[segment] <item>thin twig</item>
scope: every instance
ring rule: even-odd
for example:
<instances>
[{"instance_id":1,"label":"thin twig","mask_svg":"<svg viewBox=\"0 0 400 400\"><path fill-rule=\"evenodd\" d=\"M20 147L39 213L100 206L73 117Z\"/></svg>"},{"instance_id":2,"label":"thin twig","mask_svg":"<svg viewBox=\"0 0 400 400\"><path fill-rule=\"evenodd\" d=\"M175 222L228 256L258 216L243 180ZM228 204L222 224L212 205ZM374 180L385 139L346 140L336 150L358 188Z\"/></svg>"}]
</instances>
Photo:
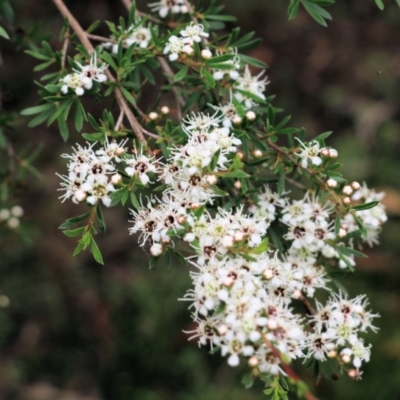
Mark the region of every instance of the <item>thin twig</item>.
<instances>
[{"instance_id":1,"label":"thin twig","mask_svg":"<svg viewBox=\"0 0 400 400\"><path fill-rule=\"evenodd\" d=\"M61 65L64 70L66 63L67 54L69 43L69 34L70 33L66 32L64 39L62 50L62 54Z\"/></svg>"},{"instance_id":2,"label":"thin twig","mask_svg":"<svg viewBox=\"0 0 400 400\"><path fill-rule=\"evenodd\" d=\"M78 22L65 5L63 0L53 0L54 3L59 10L62 15L69 20L69 24L76 34L82 44L85 48L90 54L94 53L94 48L89 39L86 33L82 28ZM136 135L138 140L141 144L146 145L147 141L143 133L143 129L132 112L124 98L120 90L117 86L114 91L117 102L119 106L124 112L132 128ZM116 80L109 70L106 70L105 72L110 82L116 83Z\"/></svg>"},{"instance_id":3,"label":"thin twig","mask_svg":"<svg viewBox=\"0 0 400 400\"><path fill-rule=\"evenodd\" d=\"M119 116L116 124L114 128L115 131L119 131L120 127L121 128L123 120L125 114L123 109L120 110L120 114Z\"/></svg>"},{"instance_id":4,"label":"thin twig","mask_svg":"<svg viewBox=\"0 0 400 400\"><path fill-rule=\"evenodd\" d=\"M281 366L285 373L297 384L303 381L300 378L295 372L288 364L284 362L280 353L276 348L268 339L264 334L261 334L264 342L268 347L271 351L274 356L280 360ZM306 400L319 400L307 389L303 394Z\"/></svg>"},{"instance_id":5,"label":"thin twig","mask_svg":"<svg viewBox=\"0 0 400 400\"><path fill-rule=\"evenodd\" d=\"M108 38L101 36L88 33L85 32L86 35L89 39L98 41L103 42L113 43L117 44L118 42L115 40L111 38Z\"/></svg>"}]
</instances>

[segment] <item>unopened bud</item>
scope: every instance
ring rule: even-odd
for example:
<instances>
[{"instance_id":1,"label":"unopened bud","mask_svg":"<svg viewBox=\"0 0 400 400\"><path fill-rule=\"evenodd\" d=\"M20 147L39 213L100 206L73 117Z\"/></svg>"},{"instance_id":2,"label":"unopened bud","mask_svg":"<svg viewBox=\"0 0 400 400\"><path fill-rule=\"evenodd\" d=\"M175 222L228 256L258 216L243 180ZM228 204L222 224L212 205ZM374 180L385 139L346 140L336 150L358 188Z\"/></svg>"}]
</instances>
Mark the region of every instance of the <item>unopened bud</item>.
<instances>
[{"instance_id":1,"label":"unopened bud","mask_svg":"<svg viewBox=\"0 0 400 400\"><path fill-rule=\"evenodd\" d=\"M227 235L223 237L221 241L222 246L226 248L232 247L234 243L234 238L232 236L228 235Z\"/></svg>"},{"instance_id":2,"label":"unopened bud","mask_svg":"<svg viewBox=\"0 0 400 400\"><path fill-rule=\"evenodd\" d=\"M0 211L0 221L3 220L7 220L10 216L11 214L9 210L7 209L3 209L1 210Z\"/></svg>"},{"instance_id":3,"label":"unopened bud","mask_svg":"<svg viewBox=\"0 0 400 400\"><path fill-rule=\"evenodd\" d=\"M342 200L345 205L349 205L351 202L351 198L349 197L344 197L343 200Z\"/></svg>"},{"instance_id":4,"label":"unopened bud","mask_svg":"<svg viewBox=\"0 0 400 400\"><path fill-rule=\"evenodd\" d=\"M155 243L151 246L150 251L151 255L156 257L161 255L163 251L163 246L159 243Z\"/></svg>"},{"instance_id":5,"label":"unopened bud","mask_svg":"<svg viewBox=\"0 0 400 400\"><path fill-rule=\"evenodd\" d=\"M16 217L22 217L22 216L24 213L23 208L17 205L11 208L11 214Z\"/></svg>"},{"instance_id":6,"label":"unopened bud","mask_svg":"<svg viewBox=\"0 0 400 400\"><path fill-rule=\"evenodd\" d=\"M342 192L346 195L351 195L353 192L353 190L351 186L349 185L347 185L343 187Z\"/></svg>"},{"instance_id":7,"label":"unopened bud","mask_svg":"<svg viewBox=\"0 0 400 400\"><path fill-rule=\"evenodd\" d=\"M257 357L255 356L253 356L248 359L248 365L251 367L256 367L259 363L259 361Z\"/></svg>"},{"instance_id":8,"label":"unopened bud","mask_svg":"<svg viewBox=\"0 0 400 400\"><path fill-rule=\"evenodd\" d=\"M77 190L75 193L74 198L79 202L81 202L85 200L87 196L86 192L82 190Z\"/></svg>"},{"instance_id":9,"label":"unopened bud","mask_svg":"<svg viewBox=\"0 0 400 400\"><path fill-rule=\"evenodd\" d=\"M158 113L154 112L150 112L149 115L150 120L154 120L153 121L157 119L158 117Z\"/></svg>"},{"instance_id":10,"label":"unopened bud","mask_svg":"<svg viewBox=\"0 0 400 400\"><path fill-rule=\"evenodd\" d=\"M299 290L297 289L293 291L292 296L293 298L298 299L302 297L302 292Z\"/></svg>"},{"instance_id":11,"label":"unopened bud","mask_svg":"<svg viewBox=\"0 0 400 400\"><path fill-rule=\"evenodd\" d=\"M244 157L244 153L240 151L239 151L236 153L240 159L243 159Z\"/></svg>"},{"instance_id":12,"label":"unopened bud","mask_svg":"<svg viewBox=\"0 0 400 400\"><path fill-rule=\"evenodd\" d=\"M201 52L201 57L204 59L210 59L212 56L212 52L208 49L203 49Z\"/></svg>"},{"instance_id":13,"label":"unopened bud","mask_svg":"<svg viewBox=\"0 0 400 400\"><path fill-rule=\"evenodd\" d=\"M263 273L263 277L268 280L272 279L274 275L272 270L268 269L266 269Z\"/></svg>"},{"instance_id":14,"label":"unopened bud","mask_svg":"<svg viewBox=\"0 0 400 400\"><path fill-rule=\"evenodd\" d=\"M324 148L320 150L320 154L321 156L328 157L329 155L329 149Z\"/></svg>"},{"instance_id":15,"label":"unopened bud","mask_svg":"<svg viewBox=\"0 0 400 400\"><path fill-rule=\"evenodd\" d=\"M117 173L118 174L114 174L111 178L111 183L114 185L116 185L122 182L122 177L121 175Z\"/></svg>"},{"instance_id":16,"label":"unopened bud","mask_svg":"<svg viewBox=\"0 0 400 400\"><path fill-rule=\"evenodd\" d=\"M186 221L186 217L184 216L180 216L177 218L177 222L180 224L182 224Z\"/></svg>"},{"instance_id":17,"label":"unopened bud","mask_svg":"<svg viewBox=\"0 0 400 400\"><path fill-rule=\"evenodd\" d=\"M221 335L225 335L228 331L228 327L225 325L220 325L217 330L219 331L217 332Z\"/></svg>"},{"instance_id":18,"label":"unopened bud","mask_svg":"<svg viewBox=\"0 0 400 400\"><path fill-rule=\"evenodd\" d=\"M257 149L256 151L255 149L253 153L254 157L258 158L262 157L263 154L262 151Z\"/></svg>"},{"instance_id":19,"label":"unopened bud","mask_svg":"<svg viewBox=\"0 0 400 400\"><path fill-rule=\"evenodd\" d=\"M347 363L349 363L351 360L351 356L347 354L343 354L342 356L341 354L341 358L342 362Z\"/></svg>"},{"instance_id":20,"label":"unopened bud","mask_svg":"<svg viewBox=\"0 0 400 400\"><path fill-rule=\"evenodd\" d=\"M200 207L200 203L191 203L190 208L190 209L195 210L199 208Z\"/></svg>"},{"instance_id":21,"label":"unopened bud","mask_svg":"<svg viewBox=\"0 0 400 400\"><path fill-rule=\"evenodd\" d=\"M334 188L337 187L338 184L336 180L332 179L328 179L327 182L328 187Z\"/></svg>"},{"instance_id":22,"label":"unopened bud","mask_svg":"<svg viewBox=\"0 0 400 400\"><path fill-rule=\"evenodd\" d=\"M267 325L266 323L267 327L271 330L273 330L277 329L278 325L279 324L275 321L277 320L270 320L272 319L268 320Z\"/></svg>"},{"instance_id":23,"label":"unopened bud","mask_svg":"<svg viewBox=\"0 0 400 400\"><path fill-rule=\"evenodd\" d=\"M351 183L352 188L356 191L360 189L361 187L360 183L359 183L355 181Z\"/></svg>"},{"instance_id":24,"label":"unopened bud","mask_svg":"<svg viewBox=\"0 0 400 400\"><path fill-rule=\"evenodd\" d=\"M233 123L236 124L241 124L242 122L242 118L239 116L235 116L233 119Z\"/></svg>"},{"instance_id":25,"label":"unopened bud","mask_svg":"<svg viewBox=\"0 0 400 400\"><path fill-rule=\"evenodd\" d=\"M189 55L192 55L194 53L194 49L192 47L188 46L184 49L184 52Z\"/></svg>"},{"instance_id":26,"label":"unopened bud","mask_svg":"<svg viewBox=\"0 0 400 400\"><path fill-rule=\"evenodd\" d=\"M230 277L228 277L224 279L223 284L223 285L227 287L231 287L234 283L234 279Z\"/></svg>"},{"instance_id":27,"label":"unopened bud","mask_svg":"<svg viewBox=\"0 0 400 400\"><path fill-rule=\"evenodd\" d=\"M165 115L169 114L170 110L168 106L162 106L160 110L163 115Z\"/></svg>"},{"instance_id":28,"label":"unopened bud","mask_svg":"<svg viewBox=\"0 0 400 400\"><path fill-rule=\"evenodd\" d=\"M240 181L236 181L234 182L234 186L236 189L240 189L241 187L242 186Z\"/></svg>"},{"instance_id":29,"label":"unopened bud","mask_svg":"<svg viewBox=\"0 0 400 400\"><path fill-rule=\"evenodd\" d=\"M124 153L125 153L126 149L122 147L120 147L116 149L114 153L117 157Z\"/></svg>"},{"instance_id":30,"label":"unopened bud","mask_svg":"<svg viewBox=\"0 0 400 400\"><path fill-rule=\"evenodd\" d=\"M246 114L246 118L250 121L254 121L256 118L256 114L255 112L250 110L250 112L249 110Z\"/></svg>"},{"instance_id":31,"label":"unopened bud","mask_svg":"<svg viewBox=\"0 0 400 400\"><path fill-rule=\"evenodd\" d=\"M208 175L206 179L209 184L212 185L216 184L217 180L218 180L216 175Z\"/></svg>"},{"instance_id":32,"label":"unopened bud","mask_svg":"<svg viewBox=\"0 0 400 400\"><path fill-rule=\"evenodd\" d=\"M337 158L338 156L338 151L335 149L329 149L329 156L332 158Z\"/></svg>"},{"instance_id":33,"label":"unopened bud","mask_svg":"<svg viewBox=\"0 0 400 400\"><path fill-rule=\"evenodd\" d=\"M347 231L345 229L341 228L340 228L338 233L338 237L342 238L346 236L347 235Z\"/></svg>"},{"instance_id":34,"label":"unopened bud","mask_svg":"<svg viewBox=\"0 0 400 400\"><path fill-rule=\"evenodd\" d=\"M341 223L341 228L345 230L346 231L348 231L350 227L347 223Z\"/></svg>"},{"instance_id":35,"label":"unopened bud","mask_svg":"<svg viewBox=\"0 0 400 400\"><path fill-rule=\"evenodd\" d=\"M240 231L236 231L238 232L235 232L234 237L235 241L242 241L244 238L244 233Z\"/></svg>"},{"instance_id":36,"label":"unopened bud","mask_svg":"<svg viewBox=\"0 0 400 400\"><path fill-rule=\"evenodd\" d=\"M11 229L15 229L19 227L20 223L19 219L15 217L11 217L7 222L8 225Z\"/></svg>"},{"instance_id":37,"label":"unopened bud","mask_svg":"<svg viewBox=\"0 0 400 400\"><path fill-rule=\"evenodd\" d=\"M330 350L327 355L328 355L329 358L333 359L337 357L337 351L335 350Z\"/></svg>"}]
</instances>

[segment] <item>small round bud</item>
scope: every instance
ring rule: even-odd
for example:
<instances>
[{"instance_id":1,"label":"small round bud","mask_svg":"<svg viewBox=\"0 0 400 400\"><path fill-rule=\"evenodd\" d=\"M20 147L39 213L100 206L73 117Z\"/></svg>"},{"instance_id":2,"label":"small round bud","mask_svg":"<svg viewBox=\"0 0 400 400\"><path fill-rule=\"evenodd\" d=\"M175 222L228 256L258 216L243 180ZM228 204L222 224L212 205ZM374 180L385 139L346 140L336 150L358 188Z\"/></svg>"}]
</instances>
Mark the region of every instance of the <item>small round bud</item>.
<instances>
[{"instance_id":1,"label":"small round bud","mask_svg":"<svg viewBox=\"0 0 400 400\"><path fill-rule=\"evenodd\" d=\"M333 188L337 187L338 184L336 180L332 179L328 179L327 182L328 187Z\"/></svg>"},{"instance_id":2,"label":"small round bud","mask_svg":"<svg viewBox=\"0 0 400 400\"><path fill-rule=\"evenodd\" d=\"M272 279L274 275L273 276L273 271L269 269L266 269L263 273L263 277L268 280Z\"/></svg>"},{"instance_id":3,"label":"small round bud","mask_svg":"<svg viewBox=\"0 0 400 400\"><path fill-rule=\"evenodd\" d=\"M160 110L163 115L165 115L169 114L170 110L168 106L162 106Z\"/></svg>"},{"instance_id":4,"label":"small round bud","mask_svg":"<svg viewBox=\"0 0 400 400\"><path fill-rule=\"evenodd\" d=\"M180 224L182 224L186 221L186 217L184 216L180 216L177 218L177 222Z\"/></svg>"},{"instance_id":5,"label":"small round bud","mask_svg":"<svg viewBox=\"0 0 400 400\"><path fill-rule=\"evenodd\" d=\"M8 297L4 295L0 295L0 307L1 307L5 308L9 306L10 302L9 298Z\"/></svg>"},{"instance_id":6,"label":"small round bud","mask_svg":"<svg viewBox=\"0 0 400 400\"><path fill-rule=\"evenodd\" d=\"M237 125L242 123L242 118L239 116L235 116L233 119L233 123Z\"/></svg>"},{"instance_id":7,"label":"small round bud","mask_svg":"<svg viewBox=\"0 0 400 400\"><path fill-rule=\"evenodd\" d=\"M192 203L190 206L191 209L194 210L198 209L200 207L200 203Z\"/></svg>"},{"instance_id":8,"label":"small round bud","mask_svg":"<svg viewBox=\"0 0 400 400\"><path fill-rule=\"evenodd\" d=\"M360 189L361 187L360 183L359 183L355 181L351 183L351 187L356 191Z\"/></svg>"},{"instance_id":9,"label":"small round bud","mask_svg":"<svg viewBox=\"0 0 400 400\"><path fill-rule=\"evenodd\" d=\"M337 357L337 351L335 350L330 350L327 355L328 355L329 358L333 359Z\"/></svg>"},{"instance_id":10,"label":"small round bud","mask_svg":"<svg viewBox=\"0 0 400 400\"><path fill-rule=\"evenodd\" d=\"M351 186L349 185L345 185L347 186L344 186L342 190L343 194L347 195L351 195L353 192L353 190Z\"/></svg>"},{"instance_id":11,"label":"small round bud","mask_svg":"<svg viewBox=\"0 0 400 400\"><path fill-rule=\"evenodd\" d=\"M355 369L350 369L348 372L348 376L353 379L358 380L362 379L361 378L362 373L359 371Z\"/></svg>"},{"instance_id":12,"label":"small round bud","mask_svg":"<svg viewBox=\"0 0 400 400\"><path fill-rule=\"evenodd\" d=\"M163 246L159 243L155 243L151 246L150 251L151 255L156 257L161 255L163 251Z\"/></svg>"},{"instance_id":13,"label":"small round bud","mask_svg":"<svg viewBox=\"0 0 400 400\"><path fill-rule=\"evenodd\" d=\"M86 192L82 190L77 190L75 193L74 198L79 202L81 202L85 200L87 196Z\"/></svg>"},{"instance_id":14,"label":"small round bud","mask_svg":"<svg viewBox=\"0 0 400 400\"><path fill-rule=\"evenodd\" d=\"M0 210L0 220L7 220L10 216L11 214L9 210L7 209L4 209Z\"/></svg>"},{"instance_id":15,"label":"small round bud","mask_svg":"<svg viewBox=\"0 0 400 400\"><path fill-rule=\"evenodd\" d=\"M347 363L349 363L351 360L351 356L347 354L342 354L341 357L342 362Z\"/></svg>"},{"instance_id":16,"label":"small round bud","mask_svg":"<svg viewBox=\"0 0 400 400\"><path fill-rule=\"evenodd\" d=\"M266 323L267 327L271 330L273 330L277 329L278 325L279 324L275 321L277 320L268 320L267 325Z\"/></svg>"},{"instance_id":17,"label":"small round bud","mask_svg":"<svg viewBox=\"0 0 400 400\"><path fill-rule=\"evenodd\" d=\"M242 186L240 181L236 181L234 182L234 186L236 189L240 189L241 187Z\"/></svg>"},{"instance_id":18,"label":"small round bud","mask_svg":"<svg viewBox=\"0 0 400 400\"><path fill-rule=\"evenodd\" d=\"M347 231L341 228L340 230L339 228L338 237L342 238L346 236L347 235Z\"/></svg>"},{"instance_id":19,"label":"small round bud","mask_svg":"<svg viewBox=\"0 0 400 400\"><path fill-rule=\"evenodd\" d=\"M216 184L217 180L218 180L216 175L208 175L206 179L209 184L212 185Z\"/></svg>"},{"instance_id":20,"label":"small round bud","mask_svg":"<svg viewBox=\"0 0 400 400\"><path fill-rule=\"evenodd\" d=\"M240 151L239 151L236 153L240 159L243 159L244 157L244 153Z\"/></svg>"},{"instance_id":21,"label":"small round bud","mask_svg":"<svg viewBox=\"0 0 400 400\"><path fill-rule=\"evenodd\" d=\"M125 154L126 149L122 147L120 147L116 149L114 153L117 157L123 154L124 152Z\"/></svg>"},{"instance_id":22,"label":"small round bud","mask_svg":"<svg viewBox=\"0 0 400 400\"><path fill-rule=\"evenodd\" d=\"M208 49L203 49L201 52L201 57L204 59L210 59L212 56L212 52Z\"/></svg>"},{"instance_id":23,"label":"small round bud","mask_svg":"<svg viewBox=\"0 0 400 400\"><path fill-rule=\"evenodd\" d=\"M150 120L154 120L153 121L157 119L158 118L158 114L155 112L150 112L149 115Z\"/></svg>"},{"instance_id":24,"label":"small round bud","mask_svg":"<svg viewBox=\"0 0 400 400\"><path fill-rule=\"evenodd\" d=\"M234 237L235 241L242 241L244 238L244 233L240 231L236 231L238 232L235 232Z\"/></svg>"},{"instance_id":25,"label":"small round bud","mask_svg":"<svg viewBox=\"0 0 400 400\"><path fill-rule=\"evenodd\" d=\"M226 248L232 247L234 243L234 239L233 237L229 235L225 235L222 239L221 242L222 246Z\"/></svg>"},{"instance_id":26,"label":"small round bud","mask_svg":"<svg viewBox=\"0 0 400 400\"><path fill-rule=\"evenodd\" d=\"M338 153L336 149L329 149L329 156L332 158L336 158L338 157Z\"/></svg>"},{"instance_id":27,"label":"small round bud","mask_svg":"<svg viewBox=\"0 0 400 400\"><path fill-rule=\"evenodd\" d=\"M298 299L302 297L302 294L300 290L297 289L293 291L292 296L294 299Z\"/></svg>"},{"instance_id":28,"label":"small round bud","mask_svg":"<svg viewBox=\"0 0 400 400\"><path fill-rule=\"evenodd\" d=\"M230 277L228 277L224 279L223 284L225 287L229 287L233 286L234 282L234 279Z\"/></svg>"},{"instance_id":29,"label":"small round bud","mask_svg":"<svg viewBox=\"0 0 400 400\"><path fill-rule=\"evenodd\" d=\"M344 197L343 200L342 200L345 205L349 205L351 202L351 198L349 197Z\"/></svg>"},{"instance_id":30,"label":"small round bud","mask_svg":"<svg viewBox=\"0 0 400 400\"><path fill-rule=\"evenodd\" d=\"M259 361L257 357L255 356L253 356L248 359L248 365L251 367L256 367L259 363Z\"/></svg>"},{"instance_id":31,"label":"small round bud","mask_svg":"<svg viewBox=\"0 0 400 400\"><path fill-rule=\"evenodd\" d=\"M24 213L23 208L17 205L11 208L11 214L16 217L22 217L22 216Z\"/></svg>"},{"instance_id":32,"label":"small round bud","mask_svg":"<svg viewBox=\"0 0 400 400\"><path fill-rule=\"evenodd\" d=\"M114 185L116 185L122 182L122 177L121 175L117 173L118 174L114 174L111 178L111 183Z\"/></svg>"},{"instance_id":33,"label":"small round bud","mask_svg":"<svg viewBox=\"0 0 400 400\"><path fill-rule=\"evenodd\" d=\"M189 46L185 48L184 51L186 54L191 55L194 53L194 49L191 47Z\"/></svg>"},{"instance_id":34,"label":"small round bud","mask_svg":"<svg viewBox=\"0 0 400 400\"><path fill-rule=\"evenodd\" d=\"M256 114L255 112L250 110L250 112L249 110L246 114L246 118L250 121L254 121L256 118Z\"/></svg>"},{"instance_id":35,"label":"small round bud","mask_svg":"<svg viewBox=\"0 0 400 400\"><path fill-rule=\"evenodd\" d=\"M321 156L328 157L329 155L329 149L324 148L320 150L320 154Z\"/></svg>"},{"instance_id":36,"label":"small round bud","mask_svg":"<svg viewBox=\"0 0 400 400\"><path fill-rule=\"evenodd\" d=\"M7 222L8 225L11 229L15 229L19 227L20 223L19 219L15 217L11 217Z\"/></svg>"},{"instance_id":37,"label":"small round bud","mask_svg":"<svg viewBox=\"0 0 400 400\"><path fill-rule=\"evenodd\" d=\"M228 331L228 327L225 325L220 325L217 330L219 331L217 332L221 335L225 335Z\"/></svg>"},{"instance_id":38,"label":"small round bud","mask_svg":"<svg viewBox=\"0 0 400 400\"><path fill-rule=\"evenodd\" d=\"M253 155L254 157L258 158L262 157L263 154L262 151L257 149L258 150L254 150Z\"/></svg>"},{"instance_id":39,"label":"small round bud","mask_svg":"<svg viewBox=\"0 0 400 400\"><path fill-rule=\"evenodd\" d=\"M341 228L345 230L346 231L348 231L350 227L347 223L341 223Z\"/></svg>"}]
</instances>

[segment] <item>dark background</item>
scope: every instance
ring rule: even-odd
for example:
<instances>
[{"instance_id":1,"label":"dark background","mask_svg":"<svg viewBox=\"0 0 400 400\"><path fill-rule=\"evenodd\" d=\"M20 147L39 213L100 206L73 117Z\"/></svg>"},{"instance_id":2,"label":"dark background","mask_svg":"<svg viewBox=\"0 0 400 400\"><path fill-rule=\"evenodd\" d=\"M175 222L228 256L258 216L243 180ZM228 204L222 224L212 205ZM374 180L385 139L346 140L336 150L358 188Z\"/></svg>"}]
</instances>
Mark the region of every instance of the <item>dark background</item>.
<instances>
[{"instance_id":1,"label":"dark background","mask_svg":"<svg viewBox=\"0 0 400 400\"><path fill-rule=\"evenodd\" d=\"M17 201L25 210L22 227L14 232L2 231L0 246L0 290L11 302L7 308L0 309L0 399L43 400L223 400L264 399L261 383L248 391L239 383L246 366L233 369L218 355L209 355L206 348L200 349L181 331L193 329L186 303L176 301L189 287L188 268L175 262L169 270L160 265L149 272L147 265L149 257L128 234L128 213L116 207L105 212L108 233L98 241L105 259L105 267L94 263L89 252L72 258L75 240L65 237L57 228L65 219L86 211L86 206L58 202L59 179L54 172L65 173L65 161L59 154L70 151L70 144L84 141L74 132L68 144L64 144L54 126L27 127L28 118L16 115L12 140L17 153L30 144L32 150L41 144L43 148L35 164L42 175L41 181L29 174L17 192ZM328 28L321 27L302 11L295 21L288 22L286 15L287 2L261 0L225 1L227 12L236 16L244 33L254 29L264 44L249 54L266 62L271 82L266 93L278 95L274 104L293 116L293 126L305 126L309 138L325 131L335 131L328 144L338 149L345 175L386 192L385 202L390 219L384 226L380 246L373 250L365 249L370 257L359 260L356 273L341 279L352 296L366 292L371 300L373 310L380 313L379 333L368 337L373 344L371 361L365 368L362 382L355 382L342 375L339 380L323 379L315 390L311 376L301 364L294 365L320 399L356 400L361 399L388 400L400 399L400 272L399 267L400 245L400 129L400 10L392 0L381 13L372 0L341 1L330 9L333 19ZM39 99L34 83L42 74L32 72L35 61L6 40L0 40L3 64L0 74L4 110L16 112L36 104ZM61 46L57 39L62 20L50 0L21 0L14 2L16 37L20 41L35 24L40 24L40 32L55 35L49 42L55 47ZM125 10L116 0L66 2L85 28L97 19L115 21ZM104 23L98 31L106 35Z\"/></svg>"}]
</instances>

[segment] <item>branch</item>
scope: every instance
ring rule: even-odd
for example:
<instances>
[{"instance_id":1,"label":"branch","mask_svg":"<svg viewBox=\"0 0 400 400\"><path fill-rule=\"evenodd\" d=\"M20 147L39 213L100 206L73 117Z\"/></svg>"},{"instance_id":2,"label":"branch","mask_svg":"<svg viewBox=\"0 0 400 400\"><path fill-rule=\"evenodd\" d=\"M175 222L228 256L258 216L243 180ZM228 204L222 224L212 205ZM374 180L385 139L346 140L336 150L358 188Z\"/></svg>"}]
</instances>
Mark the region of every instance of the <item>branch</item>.
<instances>
[{"instance_id":1,"label":"branch","mask_svg":"<svg viewBox=\"0 0 400 400\"><path fill-rule=\"evenodd\" d=\"M89 54L93 54L95 50L88 37L86 33L75 18L70 12L62 0L53 0L54 3L64 17L67 18L71 27L74 31L82 44L89 53ZM115 96L118 104L120 108L125 114L132 128L136 135L139 142L144 145L147 145L147 141L144 136L143 129L132 112L124 98L120 90L117 86L115 89ZM109 70L106 70L105 72L110 82L116 82L116 80Z\"/></svg>"}]
</instances>

